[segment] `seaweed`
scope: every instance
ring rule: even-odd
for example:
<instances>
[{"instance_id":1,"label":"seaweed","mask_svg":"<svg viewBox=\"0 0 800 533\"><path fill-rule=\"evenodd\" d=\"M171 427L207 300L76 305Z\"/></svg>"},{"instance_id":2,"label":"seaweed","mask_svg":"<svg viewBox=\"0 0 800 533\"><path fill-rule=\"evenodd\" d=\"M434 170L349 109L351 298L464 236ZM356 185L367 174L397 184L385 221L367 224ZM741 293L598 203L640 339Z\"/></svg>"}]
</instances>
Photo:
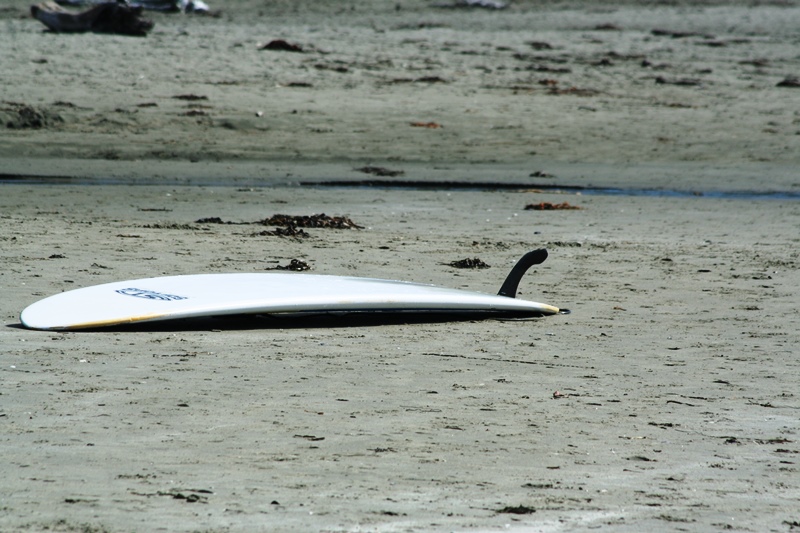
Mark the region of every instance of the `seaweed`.
<instances>
[{"instance_id":1,"label":"seaweed","mask_svg":"<svg viewBox=\"0 0 800 533\"><path fill-rule=\"evenodd\" d=\"M490 265L486 264L485 262L478 258L468 258L456 261L448 263L448 265L455 268L466 269L483 269L490 268Z\"/></svg>"},{"instance_id":2,"label":"seaweed","mask_svg":"<svg viewBox=\"0 0 800 533\"><path fill-rule=\"evenodd\" d=\"M323 213L306 216L294 216L282 214L277 214L255 223L267 226L278 226L291 227L314 228L343 229L363 229L363 227L357 224L347 217L331 217Z\"/></svg>"},{"instance_id":3,"label":"seaweed","mask_svg":"<svg viewBox=\"0 0 800 533\"><path fill-rule=\"evenodd\" d=\"M548 202L543 202L536 204L529 204L525 206L524 210L574 210L583 209L582 207L574 205L564 202L559 204L555 204Z\"/></svg>"}]
</instances>

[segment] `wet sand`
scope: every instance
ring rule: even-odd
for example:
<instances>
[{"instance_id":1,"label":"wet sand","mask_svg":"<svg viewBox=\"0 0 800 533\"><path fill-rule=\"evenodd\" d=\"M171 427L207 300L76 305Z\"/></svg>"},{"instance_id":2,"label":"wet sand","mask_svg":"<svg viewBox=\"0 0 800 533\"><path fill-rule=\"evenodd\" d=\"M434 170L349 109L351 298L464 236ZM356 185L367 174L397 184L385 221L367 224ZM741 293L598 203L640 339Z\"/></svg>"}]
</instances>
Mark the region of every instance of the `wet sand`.
<instances>
[{"instance_id":1,"label":"wet sand","mask_svg":"<svg viewBox=\"0 0 800 533\"><path fill-rule=\"evenodd\" d=\"M522 2L503 12L442 10L420 3L392 5L281 3L226 7L220 19L152 14L157 27L148 38L48 34L15 3L4 6L0 93L1 232L0 423L3 427L0 529L11 531L717 531L789 531L798 524L798 247L798 90L776 85L800 71L796 54L797 5L762 5L551 7ZM548 247L550 258L523 278L520 297L569 308L573 314L521 321L427 322L215 320L108 331L60 333L22 330L18 314L27 304L63 290L123 279L202 272L261 272L300 258L316 273L392 278L494 292L523 252ZM297 239L258 234L264 227L199 223L203 217L250 223L278 213L345 215L364 230L315 229ZM416 187L330 187L333 181L409 181ZM258 50L272 38L298 43L306 53ZM646 189L642 196L595 194L576 187ZM449 262L478 256L490 269L454 269ZM568 203L582 209L547 211L524 209L543 202Z\"/></svg>"}]
</instances>

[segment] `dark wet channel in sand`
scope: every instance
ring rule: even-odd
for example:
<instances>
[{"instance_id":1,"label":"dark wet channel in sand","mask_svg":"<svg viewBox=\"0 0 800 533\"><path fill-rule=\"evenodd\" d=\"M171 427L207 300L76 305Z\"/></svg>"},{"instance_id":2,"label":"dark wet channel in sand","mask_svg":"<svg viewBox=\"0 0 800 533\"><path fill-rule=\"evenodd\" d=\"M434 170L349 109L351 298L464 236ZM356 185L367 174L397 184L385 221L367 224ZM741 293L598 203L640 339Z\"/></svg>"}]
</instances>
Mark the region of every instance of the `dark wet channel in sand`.
<instances>
[{"instance_id":1,"label":"dark wet channel in sand","mask_svg":"<svg viewBox=\"0 0 800 533\"><path fill-rule=\"evenodd\" d=\"M326 180L304 181L288 183L273 179L211 179L207 178L167 179L85 178L70 176L33 176L10 174L0 174L0 184L59 185L97 186L104 185L139 185L143 186L168 185L230 187L280 187L289 186L394 190L450 190L483 192L496 191L526 191L546 193L560 193L605 196L695 198L748 200L800 200L800 191L750 191L690 190L655 188L596 187L591 186L529 183L516 182L416 180Z\"/></svg>"}]
</instances>

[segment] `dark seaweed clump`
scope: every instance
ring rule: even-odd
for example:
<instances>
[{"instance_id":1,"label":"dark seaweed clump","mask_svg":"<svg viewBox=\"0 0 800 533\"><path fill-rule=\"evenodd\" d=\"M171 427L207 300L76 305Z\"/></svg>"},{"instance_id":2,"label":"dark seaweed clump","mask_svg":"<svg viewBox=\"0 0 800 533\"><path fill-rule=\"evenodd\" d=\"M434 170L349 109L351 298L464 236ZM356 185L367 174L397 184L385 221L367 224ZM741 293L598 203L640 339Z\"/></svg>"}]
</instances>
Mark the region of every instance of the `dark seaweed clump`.
<instances>
[{"instance_id":1,"label":"dark seaweed clump","mask_svg":"<svg viewBox=\"0 0 800 533\"><path fill-rule=\"evenodd\" d=\"M363 229L363 227L357 224L347 217L332 217L324 214L320 214L297 216L293 216L281 214L276 214L257 223L268 226L298 227L307 228L353 229Z\"/></svg>"},{"instance_id":2,"label":"dark seaweed clump","mask_svg":"<svg viewBox=\"0 0 800 533\"><path fill-rule=\"evenodd\" d=\"M460 260L452 262L448 265L455 268L468 269L481 269L490 268L490 265L478 258L467 258Z\"/></svg>"}]
</instances>

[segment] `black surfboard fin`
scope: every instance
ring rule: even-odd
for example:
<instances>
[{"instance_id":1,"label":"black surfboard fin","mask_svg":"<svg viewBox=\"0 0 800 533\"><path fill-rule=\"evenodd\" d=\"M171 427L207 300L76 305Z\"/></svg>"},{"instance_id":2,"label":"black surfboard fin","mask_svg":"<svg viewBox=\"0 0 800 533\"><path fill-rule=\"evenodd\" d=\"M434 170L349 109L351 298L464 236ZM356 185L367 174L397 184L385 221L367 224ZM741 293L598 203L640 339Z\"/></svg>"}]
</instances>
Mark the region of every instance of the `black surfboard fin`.
<instances>
[{"instance_id":1,"label":"black surfboard fin","mask_svg":"<svg viewBox=\"0 0 800 533\"><path fill-rule=\"evenodd\" d=\"M538 249L527 253L519 260L508 275L500 289L498 295L512 298L516 297L517 290L522 277L530 267L544 262L548 256L547 249Z\"/></svg>"}]
</instances>

